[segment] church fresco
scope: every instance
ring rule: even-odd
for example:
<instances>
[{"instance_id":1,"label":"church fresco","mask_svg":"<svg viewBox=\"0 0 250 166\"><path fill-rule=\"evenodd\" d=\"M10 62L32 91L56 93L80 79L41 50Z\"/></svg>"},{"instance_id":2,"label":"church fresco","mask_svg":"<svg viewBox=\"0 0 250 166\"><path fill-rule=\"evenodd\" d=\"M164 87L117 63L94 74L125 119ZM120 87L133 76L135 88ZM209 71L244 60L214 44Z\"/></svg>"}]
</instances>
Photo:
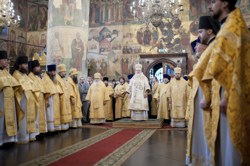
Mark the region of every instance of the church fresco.
<instances>
[{"instance_id":1,"label":"church fresco","mask_svg":"<svg viewBox=\"0 0 250 166\"><path fill-rule=\"evenodd\" d=\"M16 47L17 43L16 45L17 34L17 30L15 29L11 29L10 27L8 37L9 42L8 45L8 49L9 57L10 61L14 63L15 60L17 56Z\"/></svg>"},{"instance_id":2,"label":"church fresco","mask_svg":"<svg viewBox=\"0 0 250 166\"><path fill-rule=\"evenodd\" d=\"M88 45L88 52L92 53L96 53L102 55L106 55L110 52L113 51L118 54L121 53L122 47L122 30L123 30L121 26L115 26L117 27L111 26L109 28L105 27L94 28L89 30Z\"/></svg>"},{"instance_id":3,"label":"church fresco","mask_svg":"<svg viewBox=\"0 0 250 166\"><path fill-rule=\"evenodd\" d=\"M17 42L17 54L20 55L26 55L26 47L27 49L26 44L26 33L25 33L22 31L18 31L17 40L18 44Z\"/></svg>"},{"instance_id":4,"label":"church fresco","mask_svg":"<svg viewBox=\"0 0 250 166\"><path fill-rule=\"evenodd\" d=\"M29 10L28 19L28 31L37 31L38 29L38 19L39 21L38 16L39 16L38 13L38 6L37 4L29 3L28 4L28 12Z\"/></svg>"},{"instance_id":5,"label":"church fresco","mask_svg":"<svg viewBox=\"0 0 250 166\"><path fill-rule=\"evenodd\" d=\"M90 3L90 24L89 34L88 45L88 63L90 74L92 76L94 72L101 71L107 71L101 67L98 67L103 58L108 65L107 70L108 77L115 78L122 76L126 77L129 74L134 72L133 69L134 64L138 62L139 54L155 53L159 53L159 49L170 52L182 52L183 50L188 51L189 47L190 36L189 27L183 24L181 20L164 20L163 24L160 27L156 28L151 25L141 24L137 24L129 10L129 7L132 2L131 0L119 1L105 1L91 0ZM119 5L114 5L118 2L122 4L123 9L122 14L123 25L113 25L112 23L113 17L109 13L114 11L117 7L119 12ZM106 4L113 2L113 7L109 6L105 6ZM95 10L99 8L99 12ZM107 21L105 25L103 21Z\"/></svg>"},{"instance_id":6,"label":"church fresco","mask_svg":"<svg viewBox=\"0 0 250 166\"><path fill-rule=\"evenodd\" d=\"M210 3L210 1L208 0L190 0L189 16L191 22L192 21L196 20L200 17L198 16L205 15L209 15L209 12L207 8Z\"/></svg>"},{"instance_id":7,"label":"church fresco","mask_svg":"<svg viewBox=\"0 0 250 166\"><path fill-rule=\"evenodd\" d=\"M49 29L48 34L49 37L48 40L50 43L47 47L47 52L49 52L50 56L48 60L51 63L59 64L61 63L65 63L68 67L69 68L73 67L79 69L77 70L82 71L82 63L86 58L86 43L87 43L86 39L87 33L83 31L79 28L62 27L58 28L53 28Z\"/></svg>"},{"instance_id":8,"label":"church fresco","mask_svg":"<svg viewBox=\"0 0 250 166\"><path fill-rule=\"evenodd\" d=\"M48 55L56 54L56 50L61 53L61 61L67 65L67 70L71 67L77 67L85 75L87 75L87 66L91 59L91 64L98 66L97 69L104 74L116 78L120 76L125 76L129 73L133 73L133 68L128 67L138 61L138 54L153 54L162 53L158 51L163 49L166 53L179 52L184 51L190 53L190 42L197 37L197 27L198 13L204 16L207 12L208 1L202 0L195 1L190 0L190 7L185 8L180 18L180 22L171 22L166 21L156 29L150 23L147 28L146 24L139 24L129 10L132 0L90 0L90 5L88 0L51 0L49 9L42 5L33 4L24 0L14 0L16 8L22 12L21 16L22 20L20 27L10 31L8 39L12 38L16 40L25 41L22 36L26 36L25 42L36 46L26 46L26 50L21 44L15 44L12 42L8 48L8 52L15 57L25 49L27 54L30 58L33 53L41 51L46 44L51 48L47 49ZM249 0L239 0L238 5L241 9L247 22L250 27L250 19ZM46 25L50 26L47 34L51 37L47 40ZM80 39L76 45L77 33L80 33ZM45 21L46 13L46 8L48 11L48 22ZM189 6L189 2L185 2L185 6ZM20 34L16 29L23 30ZM59 39L54 32L58 32ZM35 14L40 16L33 18ZM49 64L55 61L48 61ZM147 61L140 63L147 64ZM74 63L76 60L80 64ZM33 33L33 39L30 37ZM56 44L56 39L59 42Z\"/></svg>"},{"instance_id":9,"label":"church fresco","mask_svg":"<svg viewBox=\"0 0 250 166\"><path fill-rule=\"evenodd\" d=\"M123 24L123 1L121 0L110 0L106 1L102 0L90 0L90 8L89 19L90 27L93 27L107 25L119 25Z\"/></svg>"},{"instance_id":10,"label":"church fresco","mask_svg":"<svg viewBox=\"0 0 250 166\"><path fill-rule=\"evenodd\" d=\"M45 31L34 31L32 32L28 32L27 35L27 50L26 55L31 59L32 59L35 53L41 54L44 50L44 49L46 46L47 36L47 32Z\"/></svg>"},{"instance_id":11,"label":"church fresco","mask_svg":"<svg viewBox=\"0 0 250 166\"><path fill-rule=\"evenodd\" d=\"M26 0L15 0L13 1L17 16L18 15L20 15L21 19L20 25L19 25L18 29L20 29L26 31L28 27L28 1Z\"/></svg>"},{"instance_id":12,"label":"church fresco","mask_svg":"<svg viewBox=\"0 0 250 166\"><path fill-rule=\"evenodd\" d=\"M41 31L47 30L47 26L48 14L48 6L43 5L39 5L38 8L38 16L39 14L38 21L38 30Z\"/></svg>"},{"instance_id":13,"label":"church fresco","mask_svg":"<svg viewBox=\"0 0 250 166\"><path fill-rule=\"evenodd\" d=\"M48 29L47 52L47 64L51 64L53 63L57 64L64 63L67 67L67 71L71 68L76 68L82 75L87 75L86 63L86 55L88 39L88 23L89 13L88 15L89 1L87 0L70 0L72 1L64 0L60 1L54 0L49 1L48 16ZM95 46L92 47L95 48Z\"/></svg>"},{"instance_id":14,"label":"church fresco","mask_svg":"<svg viewBox=\"0 0 250 166\"><path fill-rule=\"evenodd\" d=\"M8 47L7 43L9 42L5 41L6 40L8 39L8 27L5 27L1 30L0 35L0 50L4 50L7 51L7 45ZM1 40L2 39L4 40Z\"/></svg>"},{"instance_id":15,"label":"church fresco","mask_svg":"<svg viewBox=\"0 0 250 166\"><path fill-rule=\"evenodd\" d=\"M17 56L22 55L26 55L27 46L26 43L27 38L26 34L27 34L26 32L18 29L13 28L9 28L8 31L8 40L7 52L9 53L10 65L11 66L13 65L17 57Z\"/></svg>"},{"instance_id":16,"label":"church fresco","mask_svg":"<svg viewBox=\"0 0 250 166\"><path fill-rule=\"evenodd\" d=\"M78 0L60 0L62 1L55 0L51 0L50 4L52 5L50 10L49 13L49 27L60 26L67 26L82 27L87 24L88 18L88 13L87 15L88 10L86 10L88 7L88 1Z\"/></svg>"}]
</instances>

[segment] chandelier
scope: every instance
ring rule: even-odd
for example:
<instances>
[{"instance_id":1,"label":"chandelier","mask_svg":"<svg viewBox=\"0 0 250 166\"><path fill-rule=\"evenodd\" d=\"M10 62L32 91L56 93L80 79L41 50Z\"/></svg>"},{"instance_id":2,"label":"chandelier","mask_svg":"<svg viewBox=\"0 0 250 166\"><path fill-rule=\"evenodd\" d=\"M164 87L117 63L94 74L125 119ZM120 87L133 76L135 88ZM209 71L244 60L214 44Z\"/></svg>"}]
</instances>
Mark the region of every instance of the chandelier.
<instances>
[{"instance_id":1,"label":"chandelier","mask_svg":"<svg viewBox=\"0 0 250 166\"><path fill-rule=\"evenodd\" d=\"M16 16L15 14L14 5L12 1L10 0L0 0L0 27L3 28L6 26L10 27L11 26L18 26L20 22L21 19L19 15Z\"/></svg>"},{"instance_id":2,"label":"chandelier","mask_svg":"<svg viewBox=\"0 0 250 166\"><path fill-rule=\"evenodd\" d=\"M140 0L138 1L134 0L131 5L130 7L130 11L131 11L133 16L137 19L139 23L146 23L147 25L151 22L154 27L157 27L162 23L163 19L169 19L174 20L179 19L178 17L181 12L184 11L183 6L181 2L181 0Z\"/></svg>"}]
</instances>

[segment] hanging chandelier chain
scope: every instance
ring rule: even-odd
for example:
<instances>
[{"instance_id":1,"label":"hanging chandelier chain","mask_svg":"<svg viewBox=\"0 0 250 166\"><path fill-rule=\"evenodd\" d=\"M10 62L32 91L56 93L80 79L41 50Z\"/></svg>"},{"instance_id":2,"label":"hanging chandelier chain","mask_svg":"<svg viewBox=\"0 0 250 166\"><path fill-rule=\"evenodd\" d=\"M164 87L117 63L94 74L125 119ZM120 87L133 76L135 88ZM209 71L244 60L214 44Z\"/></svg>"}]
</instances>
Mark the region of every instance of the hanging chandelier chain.
<instances>
[{"instance_id":1,"label":"hanging chandelier chain","mask_svg":"<svg viewBox=\"0 0 250 166\"><path fill-rule=\"evenodd\" d=\"M0 27L9 26L17 26L19 25L21 20L20 16L15 14L14 5L12 1L10 0L1 0L0 3Z\"/></svg>"},{"instance_id":2,"label":"hanging chandelier chain","mask_svg":"<svg viewBox=\"0 0 250 166\"><path fill-rule=\"evenodd\" d=\"M163 18L170 19L174 19L178 18L179 14L183 11L184 11L183 6L181 2L181 0L140 0L138 1L134 0L132 3L131 7L130 5L130 10L135 18L140 22L138 23L144 23L149 24L150 22L156 27ZM155 25L152 22L152 21L157 22Z\"/></svg>"}]
</instances>

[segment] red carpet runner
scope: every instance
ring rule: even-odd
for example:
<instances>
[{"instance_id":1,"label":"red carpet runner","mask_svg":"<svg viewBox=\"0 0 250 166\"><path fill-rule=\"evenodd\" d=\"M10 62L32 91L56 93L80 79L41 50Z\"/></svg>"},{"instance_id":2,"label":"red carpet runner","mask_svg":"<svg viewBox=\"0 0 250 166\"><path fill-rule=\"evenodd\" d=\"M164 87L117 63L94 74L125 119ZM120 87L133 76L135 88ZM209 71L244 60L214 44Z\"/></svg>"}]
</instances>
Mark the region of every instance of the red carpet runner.
<instances>
[{"instance_id":1,"label":"red carpet runner","mask_svg":"<svg viewBox=\"0 0 250 166\"><path fill-rule=\"evenodd\" d=\"M133 138L143 130L127 129L123 129L125 130L120 131L117 133L94 144L73 154L72 154L53 163L49 165L53 166L80 165L92 165L111 153Z\"/></svg>"}]
</instances>

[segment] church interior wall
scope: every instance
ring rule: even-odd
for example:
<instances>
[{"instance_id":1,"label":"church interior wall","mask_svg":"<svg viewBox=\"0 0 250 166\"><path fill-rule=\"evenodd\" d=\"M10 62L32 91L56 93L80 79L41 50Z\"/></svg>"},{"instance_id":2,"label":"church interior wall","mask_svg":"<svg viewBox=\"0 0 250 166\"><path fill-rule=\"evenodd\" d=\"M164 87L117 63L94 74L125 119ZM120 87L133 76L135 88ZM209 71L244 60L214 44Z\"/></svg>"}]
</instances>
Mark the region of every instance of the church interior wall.
<instances>
[{"instance_id":1,"label":"church interior wall","mask_svg":"<svg viewBox=\"0 0 250 166\"><path fill-rule=\"evenodd\" d=\"M65 63L68 69L75 66L76 62L72 62L73 53L72 44L78 32L80 34L83 45L83 51L80 60L80 71L84 76L88 75L92 76L95 72L99 72L104 76L108 76L116 79L121 76L125 77L129 74L133 73L133 66L137 63L147 64L147 60L143 60L139 58L139 54L159 54L159 50L168 53L179 53L183 52L188 53L188 59L189 72L192 68L193 58L190 46L190 42L197 38L198 21L199 15L208 15L207 9L208 1L204 0L192 0L184 2L184 11L180 16L180 20L173 22L170 20L163 20L163 22L157 29L151 25L139 24L131 13L129 7L133 1L129 0L111 0L107 1L95 0L54 1L48 1L52 4L40 3L34 3L24 0L13 0L15 7L16 13L20 15L22 19L19 27L4 28L0 34L0 38L4 40L0 40L0 49L8 51L12 65L19 54L26 54L31 60L35 52L41 53L46 50L48 63ZM246 0L238 0L238 6L242 11L248 27L250 27L250 2ZM53 46L61 42L60 49L61 61L54 61L53 56L55 51ZM56 35L60 35L58 41Z\"/></svg>"}]
</instances>

